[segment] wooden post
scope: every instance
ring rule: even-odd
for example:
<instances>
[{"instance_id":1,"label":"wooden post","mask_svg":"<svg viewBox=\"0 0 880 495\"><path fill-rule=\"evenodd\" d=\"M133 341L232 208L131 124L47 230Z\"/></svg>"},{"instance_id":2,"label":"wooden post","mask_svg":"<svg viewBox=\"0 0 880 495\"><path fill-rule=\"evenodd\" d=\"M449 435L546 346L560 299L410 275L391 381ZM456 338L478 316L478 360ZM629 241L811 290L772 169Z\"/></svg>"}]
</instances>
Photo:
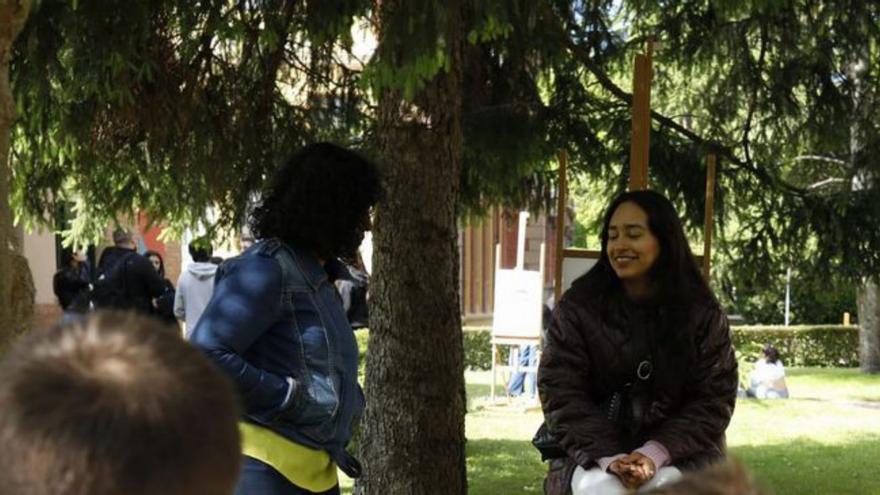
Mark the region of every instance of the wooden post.
<instances>
[{"instance_id":1,"label":"wooden post","mask_svg":"<svg viewBox=\"0 0 880 495\"><path fill-rule=\"evenodd\" d=\"M463 293L462 298L463 302L462 313L467 316L471 314L472 290L471 282L472 278L472 242L473 233L470 225L466 225L463 229L464 230L463 247L463 285L462 283Z\"/></svg>"},{"instance_id":2,"label":"wooden post","mask_svg":"<svg viewBox=\"0 0 880 495\"><path fill-rule=\"evenodd\" d=\"M648 188L648 172L651 119L650 101L652 74L652 63L653 41L652 39L647 42L646 54L636 54L634 66L632 108L632 130L629 190L643 190Z\"/></svg>"},{"instance_id":3,"label":"wooden post","mask_svg":"<svg viewBox=\"0 0 880 495\"><path fill-rule=\"evenodd\" d=\"M555 244L556 250L554 273L554 304L559 301L561 295L562 283L562 270L564 254L563 250L564 246L564 238L565 220L567 196L567 152L563 150L558 154L559 170L557 201L556 236Z\"/></svg>"},{"instance_id":4,"label":"wooden post","mask_svg":"<svg viewBox=\"0 0 880 495\"><path fill-rule=\"evenodd\" d=\"M473 231L472 236L473 242L472 261L473 271L471 275L472 279L473 311L474 315L483 313L484 294L483 277L483 251L484 247L483 242L483 229L485 221L481 220L479 224L476 224L471 227Z\"/></svg>"},{"instance_id":5,"label":"wooden post","mask_svg":"<svg viewBox=\"0 0 880 495\"><path fill-rule=\"evenodd\" d=\"M705 206L704 231L703 268L703 273L707 283L710 281L711 255L711 249L713 226L714 194L716 169L716 158L715 154L709 154L707 158L706 181Z\"/></svg>"},{"instance_id":6,"label":"wooden post","mask_svg":"<svg viewBox=\"0 0 880 495\"><path fill-rule=\"evenodd\" d=\"M482 313L487 314L492 312L492 296L494 272L494 253L495 249L494 234L495 223L494 218L494 213L495 209L493 208L488 218L484 221L483 234L483 246L482 255L484 259L483 264L483 281L481 289L484 293L484 297Z\"/></svg>"},{"instance_id":7,"label":"wooden post","mask_svg":"<svg viewBox=\"0 0 880 495\"><path fill-rule=\"evenodd\" d=\"M518 233L517 231L518 238L517 247L516 269L520 270L524 270L526 246L526 238L527 220L530 215L525 211L521 211L519 214Z\"/></svg>"},{"instance_id":8,"label":"wooden post","mask_svg":"<svg viewBox=\"0 0 880 495\"><path fill-rule=\"evenodd\" d=\"M497 345L493 336L491 340L491 374L492 374L490 395L492 404L494 404L496 392L495 392L497 381L496 376L497 354ZM497 274L501 269L501 243L499 242L495 247L495 273Z\"/></svg>"}]
</instances>

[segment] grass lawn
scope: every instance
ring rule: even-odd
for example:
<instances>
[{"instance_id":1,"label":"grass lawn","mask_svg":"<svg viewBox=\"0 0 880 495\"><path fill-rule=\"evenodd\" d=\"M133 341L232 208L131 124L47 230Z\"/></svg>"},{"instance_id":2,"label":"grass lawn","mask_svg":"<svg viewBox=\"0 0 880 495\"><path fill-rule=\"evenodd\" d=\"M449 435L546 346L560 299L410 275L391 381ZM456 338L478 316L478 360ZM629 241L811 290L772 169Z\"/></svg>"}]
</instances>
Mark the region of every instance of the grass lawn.
<instances>
[{"instance_id":1,"label":"grass lawn","mask_svg":"<svg viewBox=\"0 0 880 495\"><path fill-rule=\"evenodd\" d=\"M771 492L780 495L833 494L880 495L880 478L875 473L880 456L880 376L863 376L856 370L803 368L789 370L787 380L793 399L773 401L739 400L728 434L728 442L731 452L742 460ZM469 411L467 419L469 492L473 495L540 494L544 468L529 441L542 420L540 412L525 410L524 406L493 406L488 402L490 373L469 373L468 378Z\"/></svg>"}]
</instances>

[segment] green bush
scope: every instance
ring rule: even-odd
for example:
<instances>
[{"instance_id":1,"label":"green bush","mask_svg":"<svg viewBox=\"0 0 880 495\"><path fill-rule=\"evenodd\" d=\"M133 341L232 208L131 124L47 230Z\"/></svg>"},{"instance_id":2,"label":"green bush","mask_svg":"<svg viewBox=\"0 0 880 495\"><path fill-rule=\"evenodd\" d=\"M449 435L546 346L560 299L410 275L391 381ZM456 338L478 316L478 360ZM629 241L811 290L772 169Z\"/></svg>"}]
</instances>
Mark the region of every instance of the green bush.
<instances>
[{"instance_id":1,"label":"green bush","mask_svg":"<svg viewBox=\"0 0 880 495\"><path fill-rule=\"evenodd\" d=\"M742 376L746 377L753 363L761 356L763 346L769 343L778 349L785 366L846 367L858 366L858 351L859 331L857 326L829 325L812 326L736 326L731 328L732 338L740 365ZM487 327L464 327L463 334L464 364L466 369L477 370L491 370L491 329ZM361 378L363 374L368 344L369 332L365 329L355 332L359 348ZM506 363L509 355L510 346L499 346L499 362Z\"/></svg>"},{"instance_id":2,"label":"green bush","mask_svg":"<svg viewBox=\"0 0 880 495\"><path fill-rule=\"evenodd\" d=\"M491 370L491 329L487 327L464 327L463 335L464 365L466 369L475 370ZM369 329L363 329L355 332L359 350L359 374L362 379L365 372L365 366L369 337ZM500 346L499 351L499 361L506 363L509 355L509 346Z\"/></svg>"},{"instance_id":3,"label":"green bush","mask_svg":"<svg viewBox=\"0 0 880 495\"><path fill-rule=\"evenodd\" d=\"M368 350L369 333L368 329L360 329L355 331L355 335L358 347L359 355L359 380L363 383L365 375L366 360L367 348Z\"/></svg>"},{"instance_id":4,"label":"green bush","mask_svg":"<svg viewBox=\"0 0 880 495\"><path fill-rule=\"evenodd\" d=\"M475 370L491 370L491 328L487 327L463 327L464 364L466 369ZM510 346L498 346L499 357L498 360L501 363L507 363L509 356Z\"/></svg>"},{"instance_id":5,"label":"green bush","mask_svg":"<svg viewBox=\"0 0 880 495\"><path fill-rule=\"evenodd\" d=\"M830 325L800 326L740 326L732 327L732 340L739 356L747 362L754 362L760 357L763 346L768 343L772 345L780 352L780 356L786 366L849 367L858 366L859 330L857 326Z\"/></svg>"}]
</instances>

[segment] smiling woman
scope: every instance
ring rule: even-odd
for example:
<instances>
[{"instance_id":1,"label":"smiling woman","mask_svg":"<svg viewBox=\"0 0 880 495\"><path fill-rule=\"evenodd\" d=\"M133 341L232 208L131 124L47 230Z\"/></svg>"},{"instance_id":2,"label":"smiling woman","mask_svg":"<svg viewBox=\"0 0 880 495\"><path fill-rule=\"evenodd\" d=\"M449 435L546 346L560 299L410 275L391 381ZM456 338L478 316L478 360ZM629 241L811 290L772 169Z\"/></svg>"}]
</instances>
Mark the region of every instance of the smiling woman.
<instances>
[{"instance_id":1,"label":"smiling woman","mask_svg":"<svg viewBox=\"0 0 880 495\"><path fill-rule=\"evenodd\" d=\"M641 299L650 296L649 277L649 272L657 258L660 250L657 238L652 234L648 224L648 215L637 203L627 201L621 204L614 212L608 225L607 255L617 276L621 281L630 299Z\"/></svg>"},{"instance_id":2,"label":"smiling woman","mask_svg":"<svg viewBox=\"0 0 880 495\"><path fill-rule=\"evenodd\" d=\"M738 380L727 320L694 261L678 217L669 199L652 191L635 191L618 196L606 210L601 236L602 247L599 261L587 274L576 280L560 300L545 343L539 371L539 389L547 426L563 449L564 456L552 460L544 489L549 494L624 494L629 489L651 490L680 477L682 470L695 469L724 458L725 432L733 411Z\"/></svg>"}]
</instances>

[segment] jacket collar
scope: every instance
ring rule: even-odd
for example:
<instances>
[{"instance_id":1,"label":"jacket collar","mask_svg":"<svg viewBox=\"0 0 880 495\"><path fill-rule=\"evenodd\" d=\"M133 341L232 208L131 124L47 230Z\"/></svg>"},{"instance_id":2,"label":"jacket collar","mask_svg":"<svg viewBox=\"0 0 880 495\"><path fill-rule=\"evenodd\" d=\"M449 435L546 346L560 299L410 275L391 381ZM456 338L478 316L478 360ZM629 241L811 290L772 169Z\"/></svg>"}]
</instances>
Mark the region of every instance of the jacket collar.
<instances>
[{"instance_id":1,"label":"jacket collar","mask_svg":"<svg viewBox=\"0 0 880 495\"><path fill-rule=\"evenodd\" d=\"M317 257L311 252L295 246L287 245L293 253L293 257L306 279L313 289L317 289L322 282L328 279L328 274L319 262Z\"/></svg>"}]
</instances>

